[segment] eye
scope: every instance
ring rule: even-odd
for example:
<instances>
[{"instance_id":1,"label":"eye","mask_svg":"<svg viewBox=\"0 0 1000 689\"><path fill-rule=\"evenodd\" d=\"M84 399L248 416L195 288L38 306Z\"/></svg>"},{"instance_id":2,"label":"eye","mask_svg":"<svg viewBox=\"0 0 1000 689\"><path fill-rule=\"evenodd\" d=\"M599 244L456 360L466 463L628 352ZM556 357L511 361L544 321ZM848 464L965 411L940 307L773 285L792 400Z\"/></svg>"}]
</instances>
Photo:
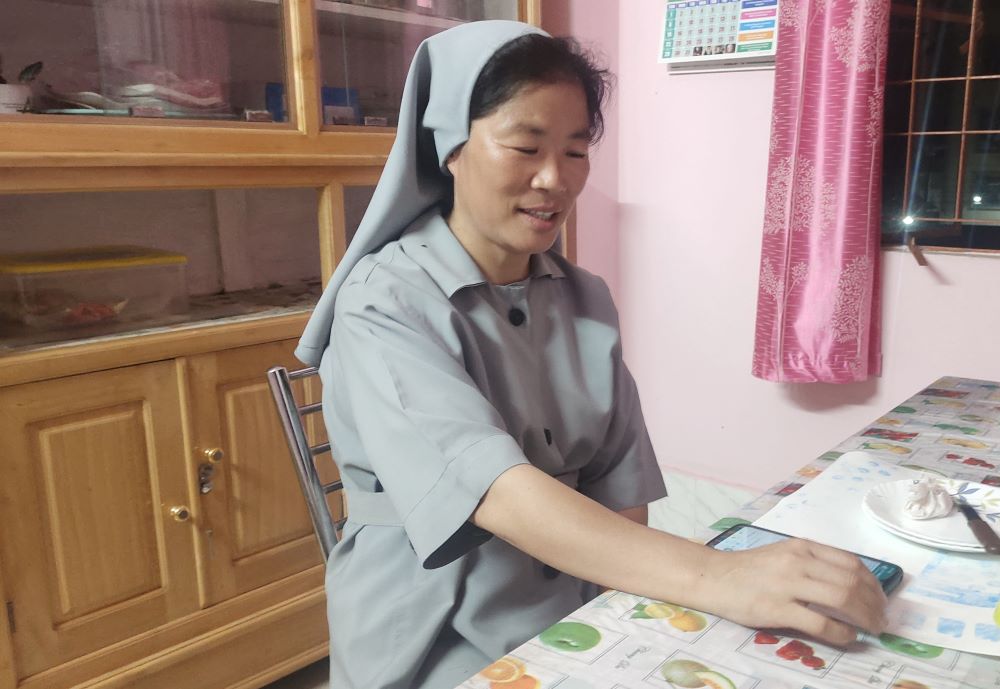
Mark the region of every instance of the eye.
<instances>
[{"instance_id":1,"label":"eye","mask_svg":"<svg viewBox=\"0 0 1000 689\"><path fill-rule=\"evenodd\" d=\"M576 159L584 159L588 158L588 153L586 152L570 151L566 153L568 157Z\"/></svg>"},{"instance_id":2,"label":"eye","mask_svg":"<svg viewBox=\"0 0 1000 689\"><path fill-rule=\"evenodd\" d=\"M529 147L511 147L516 151L523 154L528 155L534 155L538 153L538 149Z\"/></svg>"}]
</instances>

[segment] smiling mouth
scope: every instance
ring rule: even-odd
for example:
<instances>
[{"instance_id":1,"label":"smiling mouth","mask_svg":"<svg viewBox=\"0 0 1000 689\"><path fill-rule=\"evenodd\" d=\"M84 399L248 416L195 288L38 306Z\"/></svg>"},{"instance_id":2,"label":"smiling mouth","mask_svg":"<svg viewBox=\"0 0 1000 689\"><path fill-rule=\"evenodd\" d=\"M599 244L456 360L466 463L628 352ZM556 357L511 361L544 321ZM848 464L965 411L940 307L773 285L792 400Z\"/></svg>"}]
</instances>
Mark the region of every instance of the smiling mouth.
<instances>
[{"instance_id":1,"label":"smiling mouth","mask_svg":"<svg viewBox=\"0 0 1000 689\"><path fill-rule=\"evenodd\" d=\"M521 213L522 212L532 217L537 218L541 220L548 221L557 215L558 215L558 211L548 212L536 211L525 209L521 209Z\"/></svg>"}]
</instances>

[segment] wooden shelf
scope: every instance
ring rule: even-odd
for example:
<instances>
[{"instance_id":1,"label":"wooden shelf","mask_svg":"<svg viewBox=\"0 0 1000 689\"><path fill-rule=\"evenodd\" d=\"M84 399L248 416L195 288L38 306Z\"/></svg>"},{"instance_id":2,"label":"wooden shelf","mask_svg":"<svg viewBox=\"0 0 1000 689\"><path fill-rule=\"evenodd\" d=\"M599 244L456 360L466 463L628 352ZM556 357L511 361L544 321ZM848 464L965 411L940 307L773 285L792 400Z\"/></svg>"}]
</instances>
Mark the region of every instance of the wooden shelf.
<instances>
[{"instance_id":1,"label":"wooden shelf","mask_svg":"<svg viewBox=\"0 0 1000 689\"><path fill-rule=\"evenodd\" d=\"M328 0L316 0L317 11L366 18L383 21L445 29L464 23L463 20L426 15L420 13L373 6L339 2ZM256 2L270 4L279 4L282 0L252 0Z\"/></svg>"},{"instance_id":2,"label":"wooden shelf","mask_svg":"<svg viewBox=\"0 0 1000 689\"><path fill-rule=\"evenodd\" d=\"M9 324L0 330L0 355L18 353L70 344L96 343L207 325L233 324L255 319L310 313L323 290L318 279L297 285L191 297L189 310L185 314L168 315L143 321L124 321L53 331L40 330Z\"/></svg>"}]
</instances>

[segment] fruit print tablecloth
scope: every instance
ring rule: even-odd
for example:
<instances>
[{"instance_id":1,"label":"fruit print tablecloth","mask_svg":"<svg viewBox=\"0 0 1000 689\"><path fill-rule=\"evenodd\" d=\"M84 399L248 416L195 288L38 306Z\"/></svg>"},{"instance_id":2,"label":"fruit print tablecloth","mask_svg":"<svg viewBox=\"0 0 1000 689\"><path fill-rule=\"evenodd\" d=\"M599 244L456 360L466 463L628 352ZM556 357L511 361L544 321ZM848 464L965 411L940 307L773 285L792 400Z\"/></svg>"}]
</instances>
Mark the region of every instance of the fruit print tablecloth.
<instances>
[{"instance_id":1,"label":"fruit print tablecloth","mask_svg":"<svg viewBox=\"0 0 1000 689\"><path fill-rule=\"evenodd\" d=\"M747 628L708 614L611 590L463 683L461 689L791 689L835 689L861 686L876 689L983 689L1000 686L1000 659L958 652L888 634L866 639L847 652L808 640ZM893 463L919 467L951 477L1000 486L1000 383L948 377L938 380L873 423L731 515L708 527L702 535L704 541L735 523L752 522L822 472L845 451L863 449Z\"/></svg>"}]
</instances>

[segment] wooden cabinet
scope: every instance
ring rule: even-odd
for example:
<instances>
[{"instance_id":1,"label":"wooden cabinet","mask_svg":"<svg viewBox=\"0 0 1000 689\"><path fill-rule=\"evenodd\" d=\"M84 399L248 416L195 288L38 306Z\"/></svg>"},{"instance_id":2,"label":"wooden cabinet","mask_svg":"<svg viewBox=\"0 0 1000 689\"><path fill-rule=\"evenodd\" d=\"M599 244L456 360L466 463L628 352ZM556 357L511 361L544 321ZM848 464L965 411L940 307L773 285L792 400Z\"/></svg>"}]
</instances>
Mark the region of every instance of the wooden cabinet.
<instances>
[{"instance_id":1,"label":"wooden cabinet","mask_svg":"<svg viewBox=\"0 0 1000 689\"><path fill-rule=\"evenodd\" d=\"M150 364L0 389L0 456L4 457L4 479L0 484L0 567L17 673L27 677L196 612L198 607L194 533L189 522L177 521L189 509L188 457L182 411L180 370L175 361Z\"/></svg>"},{"instance_id":2,"label":"wooden cabinet","mask_svg":"<svg viewBox=\"0 0 1000 689\"><path fill-rule=\"evenodd\" d=\"M187 316L51 335L11 337L8 321L0 325L0 689L255 689L326 655L328 631L320 556L263 375L271 365L299 366L291 354L315 297L343 255L393 141L392 111L415 40L456 23L448 8L474 8L478 3L308 0L4 0L0 9L0 42L8 80L22 64L43 59L45 77L32 87L72 96L62 107L43 100L29 112L0 112L0 253L135 243L186 255L191 308ZM227 107L174 111L167 101L205 87L204 79L156 61L183 60L188 52L152 49L156 32L170 36L169 22L147 32L125 31L109 52L89 15L116 7L126 13L205 10L239 28L229 36ZM483 0L484 14L540 21L540 0ZM271 81L283 85L285 114L271 122L254 121ZM153 50L127 64L149 83L119 82L123 50ZM124 97L149 90L161 104L122 108ZM73 101L104 99L100 116L72 110ZM261 68L254 53L266 49L278 64ZM308 419L314 443L324 439L321 420ZM361 126L337 124L337 118L371 115ZM356 96L358 112L327 100ZM254 308L226 310L249 293ZM319 399L318 381L311 381L303 399Z\"/></svg>"},{"instance_id":3,"label":"wooden cabinet","mask_svg":"<svg viewBox=\"0 0 1000 689\"><path fill-rule=\"evenodd\" d=\"M274 343L194 356L187 361L193 446L210 452L220 449L225 457L214 468L210 491L201 495L201 515L198 529L205 565L202 597L209 606L320 564L321 558L291 460L275 462L276 457L286 458L288 452L265 378L268 367L281 364L293 369L299 367L291 353L291 343ZM206 465L205 457L196 457L202 467Z\"/></svg>"},{"instance_id":4,"label":"wooden cabinet","mask_svg":"<svg viewBox=\"0 0 1000 689\"><path fill-rule=\"evenodd\" d=\"M321 558L263 375L274 364L294 365L293 341L282 341L1 388L0 454L5 460L5 479L0 486L0 585L7 619L0 649L0 686L67 688L115 669L136 668L108 680L107 686L146 686L146 682L176 682L176 673L199 671L180 686L226 687L233 678L272 675L292 658L300 663L324 654L326 637ZM301 398L318 399L319 387L313 385ZM216 659L229 644L226 663L216 666ZM273 638L275 625L286 628L285 636ZM248 643L255 632L266 648Z\"/></svg>"}]
</instances>

